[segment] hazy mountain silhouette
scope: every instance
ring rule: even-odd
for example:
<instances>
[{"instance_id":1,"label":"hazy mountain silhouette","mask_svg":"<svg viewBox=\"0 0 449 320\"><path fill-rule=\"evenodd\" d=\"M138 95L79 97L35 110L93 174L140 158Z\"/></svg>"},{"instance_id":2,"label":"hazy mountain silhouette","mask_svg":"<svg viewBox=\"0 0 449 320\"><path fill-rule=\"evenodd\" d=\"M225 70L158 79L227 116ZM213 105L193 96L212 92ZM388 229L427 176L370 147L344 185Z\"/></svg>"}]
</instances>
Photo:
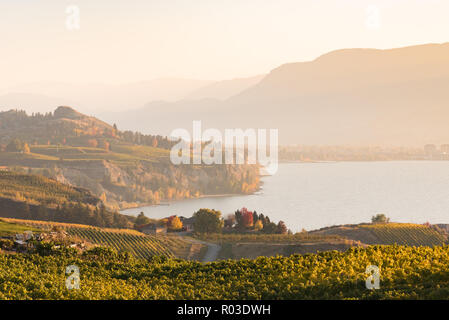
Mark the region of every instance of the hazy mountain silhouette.
<instances>
[{"instance_id":1,"label":"hazy mountain silhouette","mask_svg":"<svg viewBox=\"0 0 449 320\"><path fill-rule=\"evenodd\" d=\"M230 80L218 81L211 84L198 89L187 95L184 99L190 100L215 99L224 100L236 95L249 88L261 81L266 75L259 75L253 77L232 79Z\"/></svg>"},{"instance_id":2,"label":"hazy mountain silhouette","mask_svg":"<svg viewBox=\"0 0 449 320\"><path fill-rule=\"evenodd\" d=\"M114 119L107 119L127 128L135 127L146 132L168 134L175 128L182 127L191 130L192 120L203 120L203 128L278 128L281 143L316 144L371 144L394 145L421 145L425 143L449 143L449 131L447 127L449 111L449 43L424 45L385 50L369 49L347 49L330 52L310 62L290 63L276 68L255 85L224 101L211 100L183 101L172 103L154 102L141 109L115 114Z\"/></svg>"},{"instance_id":3,"label":"hazy mountain silhouette","mask_svg":"<svg viewBox=\"0 0 449 320\"><path fill-rule=\"evenodd\" d=\"M20 109L28 111L29 113L38 112L44 113L53 111L54 108L62 104L73 105L77 104L73 100L65 99L60 97L56 97L48 96L43 94L31 93L15 92L11 92L6 94L0 95L0 111L6 111L12 109Z\"/></svg>"},{"instance_id":4,"label":"hazy mountain silhouette","mask_svg":"<svg viewBox=\"0 0 449 320\"><path fill-rule=\"evenodd\" d=\"M173 78L167 78L116 85L110 85L98 83L75 84L63 82L41 82L19 85L5 90L3 95L0 94L0 110L7 110L18 107L30 112L49 112L59 105L73 105L79 110L86 113L94 113L100 116L107 112L125 111L142 107L150 101L158 101L175 102L180 100L215 99L226 99L241 92L255 84L263 78L263 75L253 77L219 81L200 80Z\"/></svg>"},{"instance_id":5,"label":"hazy mountain silhouette","mask_svg":"<svg viewBox=\"0 0 449 320\"><path fill-rule=\"evenodd\" d=\"M21 92L21 94L11 94L7 93L4 97L0 96L0 106L6 111L19 105L28 111L36 111L36 109L42 109L43 102L48 101L49 104L45 105L45 110L50 110L59 105L64 104L76 106L80 111L88 113L103 111L123 111L134 108L139 108L143 106L149 101L155 100L176 101L193 91L212 83L212 81L171 78L163 78L159 79L116 85L112 85L97 83L76 84L61 82L42 82L20 85L8 89L7 92ZM36 104L34 105L27 103L34 101L29 98L35 95ZM57 99L51 97L58 97L59 103L53 103ZM37 104L41 108L36 108Z\"/></svg>"}]
</instances>

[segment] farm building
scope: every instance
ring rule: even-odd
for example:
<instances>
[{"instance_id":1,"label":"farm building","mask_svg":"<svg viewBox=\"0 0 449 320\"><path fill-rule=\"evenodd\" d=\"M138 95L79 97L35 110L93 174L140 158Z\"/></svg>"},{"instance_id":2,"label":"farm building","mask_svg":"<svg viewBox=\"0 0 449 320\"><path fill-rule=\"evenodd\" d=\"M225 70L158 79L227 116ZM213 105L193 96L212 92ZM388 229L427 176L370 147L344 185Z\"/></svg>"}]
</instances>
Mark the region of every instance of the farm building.
<instances>
[{"instance_id":1,"label":"farm building","mask_svg":"<svg viewBox=\"0 0 449 320\"><path fill-rule=\"evenodd\" d=\"M139 227L139 229L140 231L146 234L166 234L167 232L167 228L164 226L160 226L153 223Z\"/></svg>"},{"instance_id":2,"label":"farm building","mask_svg":"<svg viewBox=\"0 0 449 320\"><path fill-rule=\"evenodd\" d=\"M194 230L194 225L195 219L194 217L188 218L181 216L180 219L183 225L183 227L184 231L191 232Z\"/></svg>"}]
</instances>

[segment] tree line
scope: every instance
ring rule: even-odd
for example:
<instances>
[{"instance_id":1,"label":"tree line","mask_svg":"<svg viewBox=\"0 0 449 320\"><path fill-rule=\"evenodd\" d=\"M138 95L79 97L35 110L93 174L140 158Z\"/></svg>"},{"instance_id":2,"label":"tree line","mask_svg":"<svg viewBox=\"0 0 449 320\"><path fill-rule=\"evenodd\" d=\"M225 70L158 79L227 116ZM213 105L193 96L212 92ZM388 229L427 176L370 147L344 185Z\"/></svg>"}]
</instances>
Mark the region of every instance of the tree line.
<instances>
[{"instance_id":1,"label":"tree line","mask_svg":"<svg viewBox=\"0 0 449 320\"><path fill-rule=\"evenodd\" d=\"M24 202L17 202L10 199L0 198L0 205L2 209L0 212L1 217L43 221L48 221L79 224L91 225L91 226L115 228L132 228L135 217L132 217L108 210L102 203L100 206L95 207L78 202L74 203L64 203L53 208L42 205L35 205Z\"/></svg>"},{"instance_id":2,"label":"tree line","mask_svg":"<svg viewBox=\"0 0 449 320\"><path fill-rule=\"evenodd\" d=\"M271 221L269 217L262 214L259 214L255 211L250 211L246 208L236 210L234 214L229 214L224 220L220 211L206 208L203 208L194 213L193 217L195 218L194 227L194 231L198 233L212 233L231 232L244 233L248 232L268 234L283 234L292 233L287 228L283 221L279 221L277 224Z\"/></svg>"}]
</instances>

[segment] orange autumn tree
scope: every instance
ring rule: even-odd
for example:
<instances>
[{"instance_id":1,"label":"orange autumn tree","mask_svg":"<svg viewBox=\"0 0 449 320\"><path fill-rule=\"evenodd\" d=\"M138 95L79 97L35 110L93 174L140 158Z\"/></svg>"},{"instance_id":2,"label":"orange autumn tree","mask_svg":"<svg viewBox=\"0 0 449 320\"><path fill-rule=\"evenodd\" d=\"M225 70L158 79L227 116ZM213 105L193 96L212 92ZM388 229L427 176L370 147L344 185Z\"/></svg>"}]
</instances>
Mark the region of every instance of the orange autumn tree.
<instances>
[{"instance_id":1,"label":"orange autumn tree","mask_svg":"<svg viewBox=\"0 0 449 320\"><path fill-rule=\"evenodd\" d=\"M168 218L167 225L168 229L171 230L175 231L180 230L183 228L183 225L181 221L178 216L174 215L175 216L171 216Z\"/></svg>"},{"instance_id":2,"label":"orange autumn tree","mask_svg":"<svg viewBox=\"0 0 449 320\"><path fill-rule=\"evenodd\" d=\"M254 229L258 231L262 230L263 228L263 222L262 224L261 220L257 220L257 221L254 225Z\"/></svg>"},{"instance_id":3,"label":"orange autumn tree","mask_svg":"<svg viewBox=\"0 0 449 320\"><path fill-rule=\"evenodd\" d=\"M98 145L98 141L95 139L88 139L87 143L88 147L91 147L96 148Z\"/></svg>"}]
</instances>

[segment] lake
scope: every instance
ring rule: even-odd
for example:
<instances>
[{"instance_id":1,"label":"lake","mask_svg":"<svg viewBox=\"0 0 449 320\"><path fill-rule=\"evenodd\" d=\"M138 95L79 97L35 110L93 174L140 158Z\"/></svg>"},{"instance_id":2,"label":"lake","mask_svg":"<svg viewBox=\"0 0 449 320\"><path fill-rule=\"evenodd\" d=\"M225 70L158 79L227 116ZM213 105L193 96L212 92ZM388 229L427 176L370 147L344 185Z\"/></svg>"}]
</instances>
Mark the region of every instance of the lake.
<instances>
[{"instance_id":1,"label":"lake","mask_svg":"<svg viewBox=\"0 0 449 320\"><path fill-rule=\"evenodd\" d=\"M225 215L243 207L268 215L272 221L283 220L292 231L310 230L333 225L369 222L372 216L378 213L385 213L394 222L433 223L449 223L449 161L392 161L390 162L342 162L320 163L288 163L280 164L276 175L262 177L263 187L260 194L239 196L199 198L173 202L168 205L154 206L124 210L122 213L136 215L142 211L150 218L162 218L171 215L181 215L189 217L200 208L218 209Z\"/></svg>"}]
</instances>

